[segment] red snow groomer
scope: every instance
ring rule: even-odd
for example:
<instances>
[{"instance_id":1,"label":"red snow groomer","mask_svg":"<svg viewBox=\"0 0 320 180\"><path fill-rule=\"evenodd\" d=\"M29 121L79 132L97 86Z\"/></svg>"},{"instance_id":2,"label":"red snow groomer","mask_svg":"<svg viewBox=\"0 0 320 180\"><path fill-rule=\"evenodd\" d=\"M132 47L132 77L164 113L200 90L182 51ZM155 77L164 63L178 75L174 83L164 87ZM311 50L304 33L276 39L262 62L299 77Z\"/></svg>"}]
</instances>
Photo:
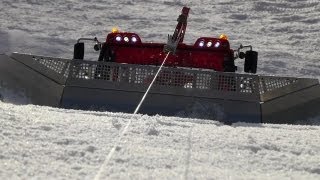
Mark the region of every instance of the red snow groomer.
<instances>
[{"instance_id":1,"label":"red snow groomer","mask_svg":"<svg viewBox=\"0 0 320 180\"><path fill-rule=\"evenodd\" d=\"M320 87L318 79L256 75L258 53L252 50L251 46L241 46L235 50L230 49L228 38L224 35L218 38L210 37L200 37L191 45L184 44L183 41L186 31L189 8L184 7L178 18L178 24L175 29L173 35L168 35L167 43L146 43L135 33L122 32L114 31L107 35L106 42L99 42L97 38L80 38L74 46L74 59L66 59L26 54L13 53L10 55L0 54L0 100L7 102L18 102L13 97L24 97L28 102L33 104L76 109L104 110L115 112L154 114L217 120L227 123L241 122L254 123L278 123L309 124L309 119L313 119L320 115ZM95 40L94 49L100 52L96 61L85 60L84 41ZM244 70L248 74L234 73L237 69L234 62L238 58L245 59ZM145 98L144 104L138 102ZM145 97L145 91L149 93Z\"/></svg>"},{"instance_id":2,"label":"red snow groomer","mask_svg":"<svg viewBox=\"0 0 320 180\"><path fill-rule=\"evenodd\" d=\"M168 51L174 55L169 56L164 66L171 67L182 67L206 69L210 69L221 72L234 72L238 69L235 65L234 60L239 57L242 59L245 58L244 71L250 73L256 73L257 69L257 59L258 53L252 50L252 46L241 46L234 54L234 50L230 49L230 46L227 35L223 34L218 38L210 37L199 37L193 45L186 45L183 41L187 26L187 20L190 8L184 7L181 14L177 19L178 23L172 36L168 36L167 44L158 43L143 42L137 33L120 32L116 29L113 29L112 33L108 34L105 42L101 43L96 39L81 38L75 46L75 50L74 59L84 59L84 43L79 41L88 40L93 40L97 42L95 49L97 50L101 50L99 61L110 62L145 65L161 65ZM244 48L250 48L250 50L245 52L240 52Z\"/></svg>"}]
</instances>

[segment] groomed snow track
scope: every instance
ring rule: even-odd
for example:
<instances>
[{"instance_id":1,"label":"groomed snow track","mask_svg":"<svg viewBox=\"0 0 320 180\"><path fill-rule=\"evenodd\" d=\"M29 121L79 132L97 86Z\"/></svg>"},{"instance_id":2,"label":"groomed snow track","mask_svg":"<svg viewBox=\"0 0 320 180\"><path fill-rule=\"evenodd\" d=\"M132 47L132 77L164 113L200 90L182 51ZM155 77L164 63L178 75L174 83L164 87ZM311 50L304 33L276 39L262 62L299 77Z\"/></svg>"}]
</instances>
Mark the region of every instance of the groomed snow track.
<instances>
[{"instance_id":1,"label":"groomed snow track","mask_svg":"<svg viewBox=\"0 0 320 180\"><path fill-rule=\"evenodd\" d=\"M188 116L196 105L204 110L198 114L200 118L206 118L221 121L227 123L241 122L256 123L273 123L308 124L306 119L320 115L320 86L318 79L267 76L214 72L215 71L184 68L174 68L164 67L141 108L139 113L158 114L169 116ZM10 55L0 54L0 93L5 101L10 102L10 99L6 98L2 91L23 92L24 96L33 104L57 107L79 109L102 110L133 113L133 112L147 88L158 68L157 66L150 66L73 60L14 53Z\"/></svg>"}]
</instances>

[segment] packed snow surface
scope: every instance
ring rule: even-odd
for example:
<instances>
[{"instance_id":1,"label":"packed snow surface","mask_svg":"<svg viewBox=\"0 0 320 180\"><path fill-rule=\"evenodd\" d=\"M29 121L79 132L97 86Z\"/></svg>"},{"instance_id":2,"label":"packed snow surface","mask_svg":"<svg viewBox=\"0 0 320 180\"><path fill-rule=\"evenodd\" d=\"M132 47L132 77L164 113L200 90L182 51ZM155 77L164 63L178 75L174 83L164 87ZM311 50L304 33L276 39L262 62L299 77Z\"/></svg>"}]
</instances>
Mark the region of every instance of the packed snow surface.
<instances>
[{"instance_id":1,"label":"packed snow surface","mask_svg":"<svg viewBox=\"0 0 320 180\"><path fill-rule=\"evenodd\" d=\"M316 123L312 126L249 124L238 123L228 126L215 121L171 117L138 115L104 112L81 111L60 109L30 105L16 105L0 102L0 179L320 179L320 126ZM78 37L97 37L102 41L113 26L117 26L123 31L137 32L144 41L165 42L168 34L172 34L176 19L184 5L191 7L185 41L192 45L199 36L219 36L222 32L228 35L233 49L239 47L240 43L252 45L259 53L258 71L262 74L316 78L320 80L320 2L316 0L267 0L263 1L225 0L196 0L192 1L176 0L123 0L113 1L95 0L85 1L67 0L63 1L35 0L1 0L0 5L0 53L20 52L68 58L72 57L73 45ZM97 55L87 45L88 58L96 59ZM17 104L28 101L17 95L16 100ZM239 60L238 65L241 73L243 61ZM316 117L310 121L319 122L320 117Z\"/></svg>"},{"instance_id":2,"label":"packed snow surface","mask_svg":"<svg viewBox=\"0 0 320 180\"><path fill-rule=\"evenodd\" d=\"M223 125L218 122L157 116L136 115L116 113L103 113L84 111L66 110L30 105L22 106L0 103L1 125L0 135L1 133L0 175L1 179L35 178L44 179L48 178L83 179L94 179L98 176L102 179L207 179L280 179L292 177L296 179L320 179L320 149L319 126L300 126L278 125L248 124L235 124L231 126ZM105 164L105 160L114 147L114 152ZM128 129L122 134L129 122Z\"/></svg>"}]
</instances>

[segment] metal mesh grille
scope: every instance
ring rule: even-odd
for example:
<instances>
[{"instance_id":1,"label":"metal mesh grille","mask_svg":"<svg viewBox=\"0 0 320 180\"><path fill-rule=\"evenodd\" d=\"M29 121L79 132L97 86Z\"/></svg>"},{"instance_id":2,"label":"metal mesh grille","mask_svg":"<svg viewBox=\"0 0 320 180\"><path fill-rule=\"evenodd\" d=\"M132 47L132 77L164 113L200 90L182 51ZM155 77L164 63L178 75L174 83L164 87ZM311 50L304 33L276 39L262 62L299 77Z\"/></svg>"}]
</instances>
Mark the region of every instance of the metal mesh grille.
<instances>
[{"instance_id":1,"label":"metal mesh grille","mask_svg":"<svg viewBox=\"0 0 320 180\"><path fill-rule=\"evenodd\" d=\"M59 74L61 74L65 77L68 77L69 69L69 61L62 59L46 57L37 56L33 56L32 59L40 64L53 71Z\"/></svg>"},{"instance_id":2,"label":"metal mesh grille","mask_svg":"<svg viewBox=\"0 0 320 180\"><path fill-rule=\"evenodd\" d=\"M293 78L277 77L259 77L259 84L260 94L271 91L296 83L298 80L297 78Z\"/></svg>"},{"instance_id":3,"label":"metal mesh grille","mask_svg":"<svg viewBox=\"0 0 320 180\"><path fill-rule=\"evenodd\" d=\"M155 81L155 86L173 87L177 87L191 89L206 89L215 91L232 92L251 94L255 93L262 94L296 83L299 79L295 78L274 77L268 76L247 75L243 74L228 73L224 73L207 70L199 70L187 68L172 68L164 67ZM87 61L68 61L63 59L35 56L33 56L33 60L49 69L54 71L67 78L108 81L122 83L143 84L147 85L151 82L159 67L155 66L147 66L128 64L106 63Z\"/></svg>"},{"instance_id":4,"label":"metal mesh grille","mask_svg":"<svg viewBox=\"0 0 320 180\"><path fill-rule=\"evenodd\" d=\"M256 84L256 76L233 74L235 73L223 73L211 71L202 71L185 68L172 68L164 67L155 81L154 85L161 86L200 89L207 89L215 91L229 91L243 93L257 93L258 91ZM124 83L143 84L147 85L150 84L159 67L153 66L144 66L128 64L105 63L89 62L78 62L72 62L71 74L70 78L81 79L91 79Z\"/></svg>"},{"instance_id":5,"label":"metal mesh grille","mask_svg":"<svg viewBox=\"0 0 320 180\"><path fill-rule=\"evenodd\" d=\"M238 83L237 84L237 88L240 88L237 90L243 93L257 93L259 91L258 87L256 83L256 78L257 80L256 76L237 76Z\"/></svg>"}]
</instances>

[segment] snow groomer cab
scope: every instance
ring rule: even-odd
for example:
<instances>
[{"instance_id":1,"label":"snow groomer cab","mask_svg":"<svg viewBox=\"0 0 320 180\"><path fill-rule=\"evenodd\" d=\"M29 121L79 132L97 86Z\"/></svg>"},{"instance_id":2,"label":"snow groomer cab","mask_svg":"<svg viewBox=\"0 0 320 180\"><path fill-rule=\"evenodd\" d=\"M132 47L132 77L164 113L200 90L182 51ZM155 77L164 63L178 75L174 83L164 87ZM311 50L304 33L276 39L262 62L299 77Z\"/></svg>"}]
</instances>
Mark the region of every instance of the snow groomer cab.
<instances>
[{"instance_id":1,"label":"snow groomer cab","mask_svg":"<svg viewBox=\"0 0 320 180\"><path fill-rule=\"evenodd\" d=\"M229 48L230 46L227 35L222 34L218 37L201 37L196 40L195 43L190 45L183 42L184 36L186 31L188 14L190 9L185 6L177 19L178 23L172 36L168 34L168 40L167 44L163 43L143 42L138 34L129 32L119 32L118 28L113 28L111 33L108 34L105 42L101 43L96 38L92 39L80 38L75 46L74 53L74 59L84 59L84 45L83 41L88 40L92 40L96 42L94 49L100 52L99 61L133 64L146 65L161 65L168 51L172 53L165 62L164 66L173 67L183 67L205 69L209 69L221 72L235 72L237 69L234 62L237 58L245 59L244 68L245 72L250 73L256 73L257 69L257 59L258 53L252 50L251 46L241 46L235 51ZM251 49L243 53L242 49Z\"/></svg>"}]
</instances>

